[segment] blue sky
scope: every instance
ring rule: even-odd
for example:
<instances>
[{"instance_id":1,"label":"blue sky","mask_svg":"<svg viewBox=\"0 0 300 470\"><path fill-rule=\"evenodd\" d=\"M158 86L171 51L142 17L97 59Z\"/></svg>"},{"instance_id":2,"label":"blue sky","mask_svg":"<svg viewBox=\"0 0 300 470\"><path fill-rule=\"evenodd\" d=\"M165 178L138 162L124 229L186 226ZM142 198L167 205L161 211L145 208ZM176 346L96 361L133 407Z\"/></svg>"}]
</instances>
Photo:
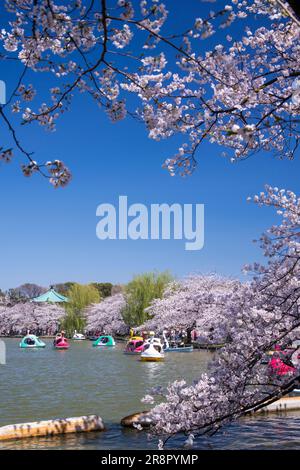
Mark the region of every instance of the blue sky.
<instances>
[{"instance_id":1,"label":"blue sky","mask_svg":"<svg viewBox=\"0 0 300 470\"><path fill-rule=\"evenodd\" d=\"M134 274L151 270L169 270L179 277L194 272L212 272L240 277L243 264L262 259L259 248L251 241L278 219L271 209L260 208L246 202L247 196L261 191L266 183L299 191L299 175L300 163L298 159L292 162L275 160L272 155L262 154L235 165L221 156L222 149L206 143L199 150L197 171L190 178L171 177L161 167L164 159L177 151L178 138L157 142L149 140L145 128L139 123L129 119L112 125L105 114L85 96L80 96L74 102L73 110L60 121L56 132L50 134L36 126L20 130L22 138L29 149L33 149L40 160L61 159L72 169L73 179L69 187L55 190L43 179L37 175L28 179L23 177L19 169L19 158L9 165L0 164L1 219L0 242L0 288L6 289L28 281L44 285L65 281L89 282L94 281L127 282ZM155 241L108 240L102 241L96 238L96 207L105 202L116 204L120 195L127 195L129 204L138 202L148 205L152 203L205 203L205 247L200 251L184 251L184 241L161 240ZM0 79L5 79L9 90L13 87L14 71L0 68Z\"/></svg>"}]
</instances>

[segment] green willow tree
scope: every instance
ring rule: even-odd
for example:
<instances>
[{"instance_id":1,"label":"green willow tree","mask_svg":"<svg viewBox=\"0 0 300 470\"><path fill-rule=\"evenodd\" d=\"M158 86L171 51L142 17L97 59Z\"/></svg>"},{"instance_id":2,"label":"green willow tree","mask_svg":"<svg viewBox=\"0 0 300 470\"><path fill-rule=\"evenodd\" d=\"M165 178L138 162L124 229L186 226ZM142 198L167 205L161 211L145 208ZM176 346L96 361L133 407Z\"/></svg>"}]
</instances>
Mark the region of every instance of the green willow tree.
<instances>
[{"instance_id":1,"label":"green willow tree","mask_svg":"<svg viewBox=\"0 0 300 470\"><path fill-rule=\"evenodd\" d=\"M153 299L162 297L166 285L174 279L168 271L160 273L152 272L135 276L132 281L128 283L124 290L126 301L126 306L122 312L123 319L126 324L131 327L136 327L142 324L149 319L149 316L145 310L150 304Z\"/></svg>"},{"instance_id":2,"label":"green willow tree","mask_svg":"<svg viewBox=\"0 0 300 470\"><path fill-rule=\"evenodd\" d=\"M83 310L89 305L93 303L99 303L101 299L99 292L93 285L87 285L73 284L67 292L67 297L69 298L69 302L65 304L66 314L61 324L61 328L66 331L67 336L73 335L74 331L83 332L86 324L86 320L83 314Z\"/></svg>"}]
</instances>

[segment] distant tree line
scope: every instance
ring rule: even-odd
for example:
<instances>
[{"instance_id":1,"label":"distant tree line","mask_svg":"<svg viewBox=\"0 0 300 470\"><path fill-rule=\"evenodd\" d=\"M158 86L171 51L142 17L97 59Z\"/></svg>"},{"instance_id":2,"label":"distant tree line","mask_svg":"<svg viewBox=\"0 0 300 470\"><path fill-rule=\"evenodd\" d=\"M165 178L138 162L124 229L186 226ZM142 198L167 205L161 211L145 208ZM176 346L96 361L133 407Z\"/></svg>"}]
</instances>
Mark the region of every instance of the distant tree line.
<instances>
[{"instance_id":1,"label":"distant tree line","mask_svg":"<svg viewBox=\"0 0 300 470\"><path fill-rule=\"evenodd\" d=\"M74 330L81 331L87 330L94 331L112 331L116 333L127 330L131 327L137 327L143 324L151 318L146 310L154 299L158 299L162 297L166 287L173 279L172 275L168 272L159 273L157 272L151 272L135 276L129 283L122 288L115 286L109 283L94 283L86 285L74 284L65 292L70 301L65 304L66 314L61 325L68 335L71 335ZM111 296L116 298L110 301Z\"/></svg>"},{"instance_id":2,"label":"distant tree line","mask_svg":"<svg viewBox=\"0 0 300 470\"><path fill-rule=\"evenodd\" d=\"M111 331L119 334L128 331L130 327L137 327L148 321L151 317L147 310L153 300L162 298L167 285L174 279L169 272L150 272L134 276L132 280L125 286L94 282L87 284L82 284L75 282L56 283L52 286L57 292L68 297L68 302L57 304L57 309L53 309L55 316L47 321L47 304L30 302L31 299L45 293L48 289L33 283L27 283L0 293L1 299L0 334L19 334L30 328L33 332L46 334L51 331L51 335L55 330L62 329L66 331L67 336L72 336L75 330L79 332L90 331ZM52 328L46 328L49 321ZM39 313L38 318L35 312Z\"/></svg>"},{"instance_id":3,"label":"distant tree line","mask_svg":"<svg viewBox=\"0 0 300 470\"><path fill-rule=\"evenodd\" d=\"M0 289L0 296L3 304L4 299L13 304L21 301L22 302L26 300L31 299L40 295L46 292L50 288L31 283L25 283L17 287L10 288L6 291ZM106 282L99 283L97 282L93 282L88 285L93 286L98 291L101 298L105 298L122 291L122 286L118 285L113 285L112 283ZM69 290L75 285L79 285L79 283L72 281L66 281L68 282L53 284L53 288L59 293L66 296Z\"/></svg>"}]
</instances>

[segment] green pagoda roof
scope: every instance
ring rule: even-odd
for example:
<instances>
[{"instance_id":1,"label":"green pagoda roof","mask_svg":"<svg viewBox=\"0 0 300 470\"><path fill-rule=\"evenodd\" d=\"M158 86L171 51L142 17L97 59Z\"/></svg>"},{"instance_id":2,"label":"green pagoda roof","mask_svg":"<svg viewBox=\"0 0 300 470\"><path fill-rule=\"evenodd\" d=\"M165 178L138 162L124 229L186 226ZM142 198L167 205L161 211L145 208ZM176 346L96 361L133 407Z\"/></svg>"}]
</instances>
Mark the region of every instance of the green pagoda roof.
<instances>
[{"instance_id":1,"label":"green pagoda roof","mask_svg":"<svg viewBox=\"0 0 300 470\"><path fill-rule=\"evenodd\" d=\"M52 288L45 293L39 296L32 299L33 302L49 302L53 303L60 302L68 302L68 298L57 292Z\"/></svg>"}]
</instances>

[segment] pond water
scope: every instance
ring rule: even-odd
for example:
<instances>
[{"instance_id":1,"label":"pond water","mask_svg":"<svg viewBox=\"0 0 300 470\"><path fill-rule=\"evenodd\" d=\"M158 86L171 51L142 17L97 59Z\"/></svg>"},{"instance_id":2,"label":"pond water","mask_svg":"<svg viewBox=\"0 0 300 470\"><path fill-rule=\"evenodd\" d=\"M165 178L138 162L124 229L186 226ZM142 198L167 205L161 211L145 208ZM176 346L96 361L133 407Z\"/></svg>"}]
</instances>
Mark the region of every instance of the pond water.
<instances>
[{"instance_id":1,"label":"pond water","mask_svg":"<svg viewBox=\"0 0 300 470\"><path fill-rule=\"evenodd\" d=\"M47 348L38 350L23 350L18 347L20 339L5 339L7 354L6 365L0 365L0 426L10 424L48 419L95 414L101 415L107 428L105 432L70 435L0 442L0 449L157 449L157 440L149 440L147 433L121 427L119 423L122 417L148 408L139 401L153 386L166 385L173 380L183 378L190 382L204 371L211 356L210 352L197 351L190 353L168 353L164 362L158 363L141 363L138 357L123 355L124 343L120 343L114 348L94 348L90 341L72 342L69 351L59 351L52 349L52 340L46 340ZM300 411L280 416L247 418L228 426L220 433L210 439L201 439L196 443L195 448L212 449L237 449L300 448ZM177 439L171 442L172 448L180 447L182 440Z\"/></svg>"}]
</instances>

